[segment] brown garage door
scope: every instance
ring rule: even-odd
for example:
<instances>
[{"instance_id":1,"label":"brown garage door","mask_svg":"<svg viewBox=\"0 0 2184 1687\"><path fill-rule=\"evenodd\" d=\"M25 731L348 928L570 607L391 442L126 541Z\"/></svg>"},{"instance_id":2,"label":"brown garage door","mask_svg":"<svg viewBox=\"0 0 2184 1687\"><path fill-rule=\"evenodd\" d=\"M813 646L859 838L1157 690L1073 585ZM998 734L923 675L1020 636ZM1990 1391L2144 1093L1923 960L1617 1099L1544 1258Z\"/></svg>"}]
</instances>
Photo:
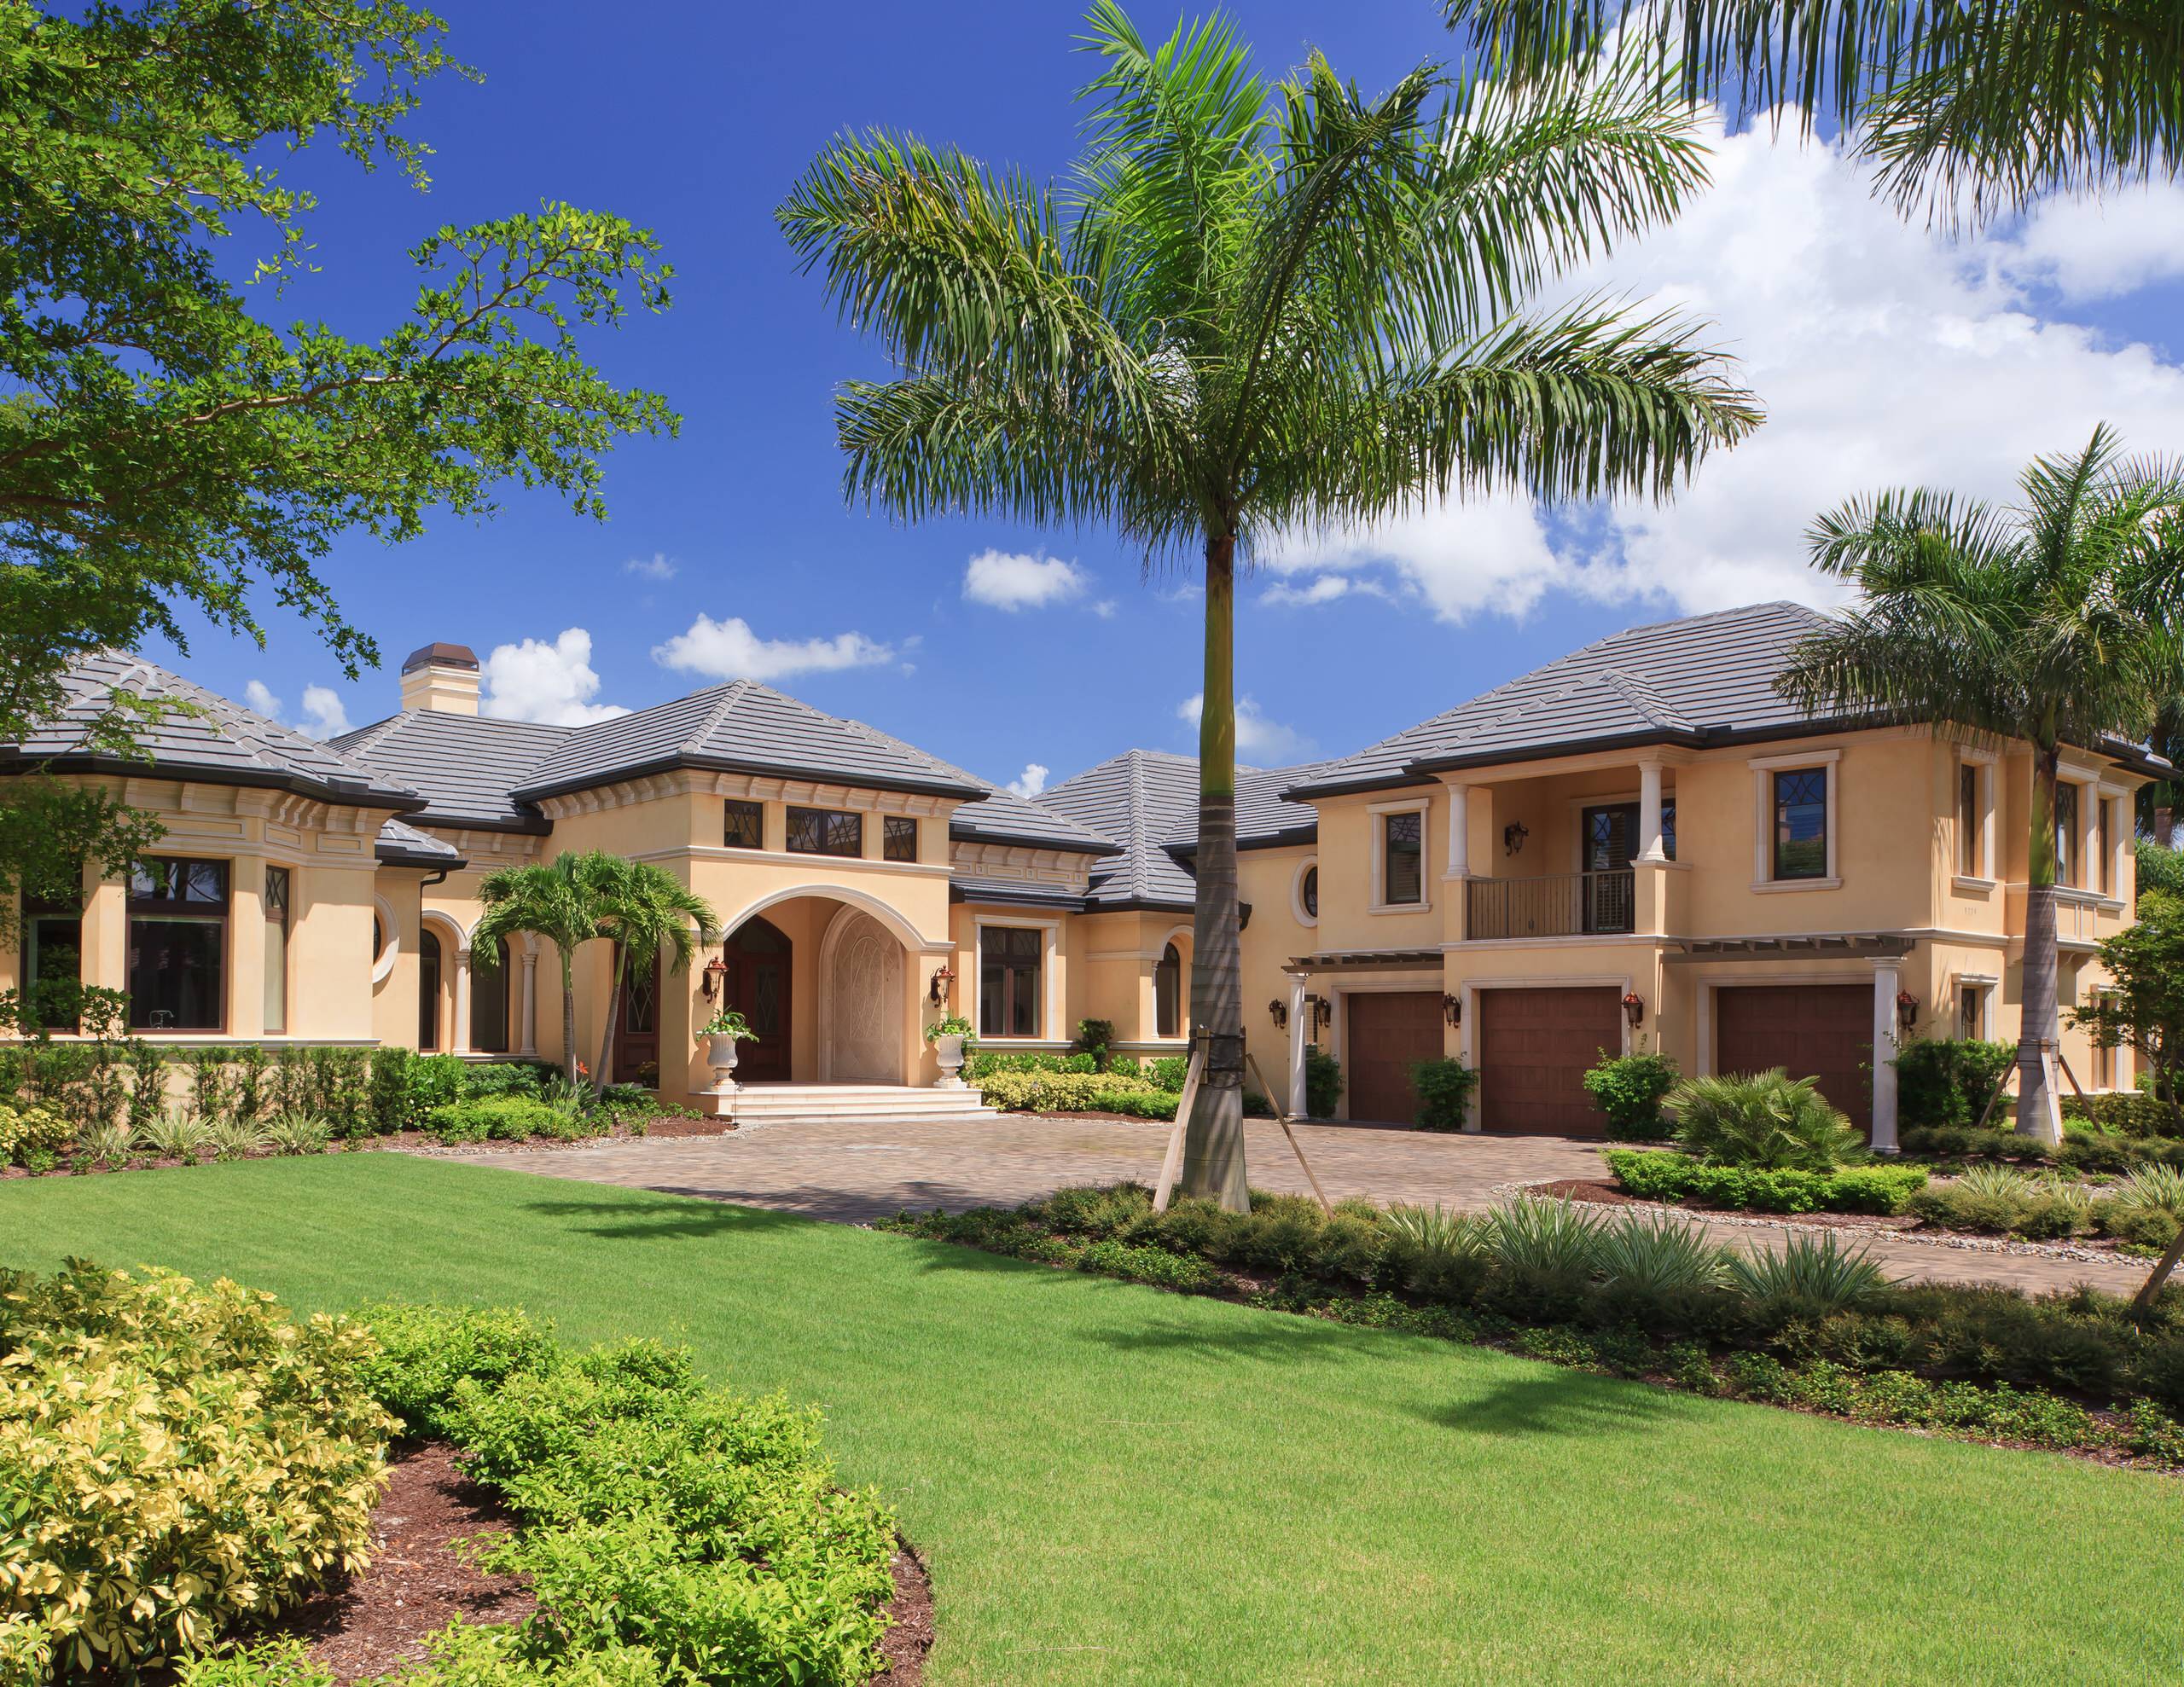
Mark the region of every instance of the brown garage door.
<instances>
[{"instance_id":1,"label":"brown garage door","mask_svg":"<svg viewBox=\"0 0 2184 1687\"><path fill-rule=\"evenodd\" d=\"M1402 992L1398 993L1350 993L1345 998L1349 1064L1347 1074L1348 1116L1354 1121L1414 1124L1417 1105L1410 1079L1411 1067L1419 1061L1439 1058L1443 1052L1442 1003L1439 993Z\"/></svg>"},{"instance_id":2,"label":"brown garage door","mask_svg":"<svg viewBox=\"0 0 2184 1687\"><path fill-rule=\"evenodd\" d=\"M1862 1130L1871 1131L1870 1079L1866 1065L1871 1056L1873 992L1867 985L1789 985L1723 988L1716 990L1716 1070L1724 1073L1750 1073L1782 1066L1792 1078L1817 1077L1819 1089Z\"/></svg>"},{"instance_id":3,"label":"brown garage door","mask_svg":"<svg viewBox=\"0 0 2184 1687\"><path fill-rule=\"evenodd\" d=\"M1480 1118L1484 1129L1499 1132L1600 1136L1606 1122L1583 1087L1582 1075L1599 1060L1600 1051L1618 1052L1623 1040L1618 993L1612 987L1482 989L1478 996Z\"/></svg>"}]
</instances>

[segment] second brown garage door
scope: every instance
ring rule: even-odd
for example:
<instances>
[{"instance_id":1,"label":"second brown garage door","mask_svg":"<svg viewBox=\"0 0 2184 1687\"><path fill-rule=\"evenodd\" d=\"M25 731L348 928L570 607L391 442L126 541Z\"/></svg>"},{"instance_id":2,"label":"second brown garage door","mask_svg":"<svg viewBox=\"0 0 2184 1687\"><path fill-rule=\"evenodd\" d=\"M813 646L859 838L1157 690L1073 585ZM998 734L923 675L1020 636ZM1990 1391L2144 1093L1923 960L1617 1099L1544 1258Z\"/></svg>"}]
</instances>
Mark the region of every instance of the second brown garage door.
<instances>
[{"instance_id":1,"label":"second brown garage door","mask_svg":"<svg viewBox=\"0 0 2184 1687\"><path fill-rule=\"evenodd\" d=\"M1873 992L1868 985L1792 985L1719 988L1716 992L1716 1070L1724 1073L1751 1073L1781 1066L1792 1078L1817 1077L1819 1090L1862 1131L1871 1131L1870 1081L1866 1067L1872 1052Z\"/></svg>"},{"instance_id":2,"label":"second brown garage door","mask_svg":"<svg viewBox=\"0 0 2184 1687\"><path fill-rule=\"evenodd\" d=\"M1419 1062L1443 1055L1442 1001L1439 993L1407 992L1350 993L1345 997L1348 1047L1348 1118L1361 1122L1415 1123L1416 1102L1410 1079L1411 1068Z\"/></svg>"},{"instance_id":3,"label":"second brown garage door","mask_svg":"<svg viewBox=\"0 0 2184 1687\"><path fill-rule=\"evenodd\" d=\"M1602 1135L1606 1120L1582 1085L1583 1075L1599 1058L1600 1051L1620 1052L1622 1035L1619 995L1612 987L1484 989L1478 995L1480 1120L1488 1131L1590 1136Z\"/></svg>"}]
</instances>

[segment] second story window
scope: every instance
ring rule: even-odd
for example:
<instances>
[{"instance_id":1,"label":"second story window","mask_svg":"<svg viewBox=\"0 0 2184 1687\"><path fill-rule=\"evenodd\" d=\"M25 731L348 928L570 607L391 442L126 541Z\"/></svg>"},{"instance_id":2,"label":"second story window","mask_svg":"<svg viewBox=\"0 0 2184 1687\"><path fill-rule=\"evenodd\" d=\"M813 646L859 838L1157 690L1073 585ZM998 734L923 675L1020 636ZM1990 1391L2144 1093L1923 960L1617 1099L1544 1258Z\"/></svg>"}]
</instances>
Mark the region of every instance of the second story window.
<instances>
[{"instance_id":1,"label":"second story window","mask_svg":"<svg viewBox=\"0 0 2184 1687\"><path fill-rule=\"evenodd\" d=\"M723 844L726 847L752 849L764 849L764 805L759 802L730 798L725 803Z\"/></svg>"},{"instance_id":2,"label":"second story window","mask_svg":"<svg viewBox=\"0 0 2184 1687\"><path fill-rule=\"evenodd\" d=\"M1773 877L1777 879L1821 878L1827 876L1827 779L1825 767L1776 771L1773 782L1774 849Z\"/></svg>"},{"instance_id":3,"label":"second story window","mask_svg":"<svg viewBox=\"0 0 2184 1687\"><path fill-rule=\"evenodd\" d=\"M2115 891L2116 864L2110 829L2111 803L2096 792L2094 797L2094 833L2096 858L2094 883L2104 895L2112 896Z\"/></svg>"},{"instance_id":4,"label":"second story window","mask_svg":"<svg viewBox=\"0 0 2184 1687\"><path fill-rule=\"evenodd\" d=\"M918 823L915 819L900 816L886 816L883 820L883 860L892 862L915 862L918 859Z\"/></svg>"},{"instance_id":5,"label":"second story window","mask_svg":"<svg viewBox=\"0 0 2184 1687\"><path fill-rule=\"evenodd\" d=\"M1384 905L1415 905L1423 901L1422 812L1411 811L1383 815L1382 887Z\"/></svg>"},{"instance_id":6,"label":"second story window","mask_svg":"<svg viewBox=\"0 0 2184 1687\"><path fill-rule=\"evenodd\" d=\"M132 867L129 888L128 962L130 1025L132 1029L160 1031L219 1031L224 1028L224 966L229 897L229 865L226 861L148 857Z\"/></svg>"},{"instance_id":7,"label":"second story window","mask_svg":"<svg viewBox=\"0 0 2184 1687\"><path fill-rule=\"evenodd\" d=\"M1983 829L1979 786L1979 768L1967 762L1959 763L1957 809L1958 874L1968 878L1983 876L1982 839Z\"/></svg>"},{"instance_id":8,"label":"second story window","mask_svg":"<svg viewBox=\"0 0 2184 1687\"><path fill-rule=\"evenodd\" d=\"M856 813L792 807L787 811L787 848L792 852L856 858L863 855L863 816Z\"/></svg>"},{"instance_id":9,"label":"second story window","mask_svg":"<svg viewBox=\"0 0 2184 1687\"><path fill-rule=\"evenodd\" d=\"M2078 787L2074 785L2059 782L2055 790L2054 820L2055 884L2072 887L2080 884L2080 864L2078 844L2079 813Z\"/></svg>"},{"instance_id":10,"label":"second story window","mask_svg":"<svg viewBox=\"0 0 2184 1687\"><path fill-rule=\"evenodd\" d=\"M1315 865L1307 868L1303 878L1300 891L1300 899L1304 912L1308 919L1316 921L1319 912L1318 867Z\"/></svg>"}]
</instances>

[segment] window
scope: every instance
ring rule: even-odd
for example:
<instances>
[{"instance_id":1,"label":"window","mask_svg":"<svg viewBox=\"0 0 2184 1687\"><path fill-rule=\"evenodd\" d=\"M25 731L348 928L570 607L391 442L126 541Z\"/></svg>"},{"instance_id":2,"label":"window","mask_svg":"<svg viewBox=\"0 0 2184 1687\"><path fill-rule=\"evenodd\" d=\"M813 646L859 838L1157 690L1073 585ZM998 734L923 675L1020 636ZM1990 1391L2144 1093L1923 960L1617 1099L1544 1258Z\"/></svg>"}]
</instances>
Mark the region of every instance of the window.
<instances>
[{"instance_id":1,"label":"window","mask_svg":"<svg viewBox=\"0 0 2184 1687\"><path fill-rule=\"evenodd\" d=\"M1777 879L1821 878L1827 876L1827 768L1815 768L1775 771L1773 780L1774 838L1774 878Z\"/></svg>"},{"instance_id":2,"label":"window","mask_svg":"<svg viewBox=\"0 0 2184 1687\"><path fill-rule=\"evenodd\" d=\"M883 859L892 862L916 862L919 853L918 823L913 817L887 816L883 819Z\"/></svg>"},{"instance_id":3,"label":"window","mask_svg":"<svg viewBox=\"0 0 2184 1687\"><path fill-rule=\"evenodd\" d=\"M2105 895L2112 895L2115 888L2115 864L2110 830L2111 803L2095 794L2094 800L2094 844L2096 858L2094 878L2098 889Z\"/></svg>"},{"instance_id":4,"label":"window","mask_svg":"<svg viewBox=\"0 0 2184 1687\"><path fill-rule=\"evenodd\" d=\"M2054 820L2055 884L2071 887L2079 884L2078 815L2078 786L2059 781L2055 788Z\"/></svg>"},{"instance_id":5,"label":"window","mask_svg":"<svg viewBox=\"0 0 2184 1687\"><path fill-rule=\"evenodd\" d=\"M1958 874L1968 878L1983 876L1983 818L1979 797L1979 768L1975 763L1960 762L1957 794Z\"/></svg>"},{"instance_id":6,"label":"window","mask_svg":"<svg viewBox=\"0 0 2184 1687\"><path fill-rule=\"evenodd\" d=\"M1974 1041L1984 1039L1985 1033L1985 986L1978 984L1963 984L1959 988L1957 1036L1961 1040Z\"/></svg>"},{"instance_id":7,"label":"window","mask_svg":"<svg viewBox=\"0 0 2184 1687\"><path fill-rule=\"evenodd\" d=\"M428 928L422 931L420 937L418 1046L421 1051L430 1052L439 1049L439 1002L442 947L439 936Z\"/></svg>"},{"instance_id":8,"label":"window","mask_svg":"<svg viewBox=\"0 0 2184 1687\"><path fill-rule=\"evenodd\" d=\"M731 798L725 803L723 841L726 847L754 849L764 849L764 808L762 803Z\"/></svg>"},{"instance_id":9,"label":"window","mask_svg":"<svg viewBox=\"0 0 2184 1687\"><path fill-rule=\"evenodd\" d=\"M1663 852L1667 860L1673 861L1677 859L1676 820L1676 800L1672 797L1665 797L1662 805L1662 826Z\"/></svg>"},{"instance_id":10,"label":"window","mask_svg":"<svg viewBox=\"0 0 2184 1687\"><path fill-rule=\"evenodd\" d=\"M77 902L40 899L26 894L22 901L22 987L26 1005L39 1025L49 1030L67 1030L79 1028L81 971L81 913Z\"/></svg>"},{"instance_id":11,"label":"window","mask_svg":"<svg viewBox=\"0 0 2184 1687\"><path fill-rule=\"evenodd\" d=\"M787 809L787 848L792 852L849 857L863 855L863 817L859 814L793 807Z\"/></svg>"},{"instance_id":12,"label":"window","mask_svg":"<svg viewBox=\"0 0 2184 1687\"><path fill-rule=\"evenodd\" d=\"M1172 942L1167 944L1154 972L1156 1019L1156 1035L1165 1039L1181 1035L1182 966L1179 951Z\"/></svg>"},{"instance_id":13,"label":"window","mask_svg":"<svg viewBox=\"0 0 2184 1687\"><path fill-rule=\"evenodd\" d=\"M1316 921L1319 915L1317 869L1315 864L1307 867L1304 874L1300 892L1300 902L1308 919Z\"/></svg>"},{"instance_id":14,"label":"window","mask_svg":"<svg viewBox=\"0 0 2184 1687\"><path fill-rule=\"evenodd\" d=\"M473 948L471 964L470 999L471 1017L470 1047L479 1052L507 1052L508 1046L508 984L510 971L510 950L507 939L497 939L493 965L481 966Z\"/></svg>"},{"instance_id":15,"label":"window","mask_svg":"<svg viewBox=\"0 0 2184 1687\"><path fill-rule=\"evenodd\" d=\"M129 1021L131 1029L166 1031L218 1031L224 1027L224 962L229 897L228 862L149 857L133 867L130 880L128 942Z\"/></svg>"},{"instance_id":16,"label":"window","mask_svg":"<svg viewBox=\"0 0 2184 1687\"><path fill-rule=\"evenodd\" d=\"M1034 928L987 926L980 930L980 1035L993 1037L1033 1037L1040 1035L1040 994L1044 933Z\"/></svg>"},{"instance_id":17,"label":"window","mask_svg":"<svg viewBox=\"0 0 2184 1687\"><path fill-rule=\"evenodd\" d=\"M1415 905L1423 901L1422 835L1423 813L1411 811L1383 815L1382 900L1384 906Z\"/></svg>"},{"instance_id":18,"label":"window","mask_svg":"<svg viewBox=\"0 0 2184 1687\"><path fill-rule=\"evenodd\" d=\"M264 1030L276 1035L286 1032L288 990L288 953L292 877L286 867L268 866L263 903L264 919Z\"/></svg>"}]
</instances>

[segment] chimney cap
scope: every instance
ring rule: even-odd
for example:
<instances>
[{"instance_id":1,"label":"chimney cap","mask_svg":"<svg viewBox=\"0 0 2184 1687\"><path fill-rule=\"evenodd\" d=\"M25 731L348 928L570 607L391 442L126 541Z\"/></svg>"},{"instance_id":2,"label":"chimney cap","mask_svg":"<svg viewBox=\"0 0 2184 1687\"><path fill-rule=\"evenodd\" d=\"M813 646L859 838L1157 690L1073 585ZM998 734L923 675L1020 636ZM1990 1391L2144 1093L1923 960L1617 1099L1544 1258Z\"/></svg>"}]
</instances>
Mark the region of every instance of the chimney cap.
<instances>
[{"instance_id":1,"label":"chimney cap","mask_svg":"<svg viewBox=\"0 0 2184 1687\"><path fill-rule=\"evenodd\" d=\"M474 652L466 646L443 641L435 641L418 648L404 660L400 671L406 674L430 665L449 666L477 670L480 665Z\"/></svg>"}]
</instances>

